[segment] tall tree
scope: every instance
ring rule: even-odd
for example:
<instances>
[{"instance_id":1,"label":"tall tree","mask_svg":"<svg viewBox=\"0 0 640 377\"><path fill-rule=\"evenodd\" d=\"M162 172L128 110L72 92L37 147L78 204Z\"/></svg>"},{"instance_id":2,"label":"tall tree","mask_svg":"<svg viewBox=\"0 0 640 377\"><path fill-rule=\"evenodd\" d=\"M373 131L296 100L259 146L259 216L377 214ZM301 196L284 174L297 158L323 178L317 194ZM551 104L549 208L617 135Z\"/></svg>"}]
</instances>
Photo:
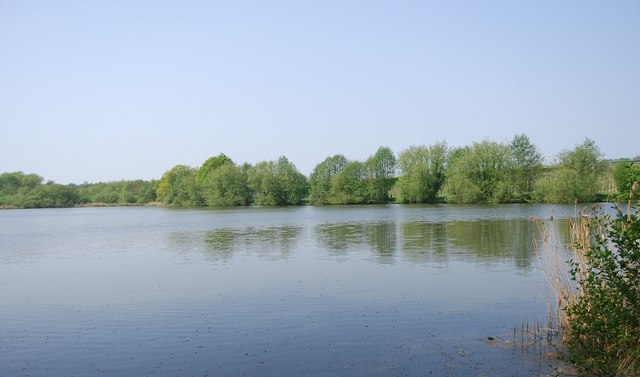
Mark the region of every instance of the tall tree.
<instances>
[{"instance_id":1,"label":"tall tree","mask_svg":"<svg viewBox=\"0 0 640 377\"><path fill-rule=\"evenodd\" d=\"M496 203L512 201L512 189L509 180L511 172L511 152L509 146L492 141L485 140L479 143L475 143L471 146L454 151L446 170L446 184L445 193L449 202L462 203Z\"/></svg>"},{"instance_id":2,"label":"tall tree","mask_svg":"<svg viewBox=\"0 0 640 377\"><path fill-rule=\"evenodd\" d=\"M632 161L627 161L618 164L614 170L614 178L618 191L620 194L620 199L625 200L629 199L629 195L634 182L640 182L640 164ZM636 192L635 197L640 197L640 192Z\"/></svg>"},{"instance_id":3,"label":"tall tree","mask_svg":"<svg viewBox=\"0 0 640 377\"><path fill-rule=\"evenodd\" d=\"M367 159L365 166L368 172L369 192L368 198L370 202L379 203L385 203L389 201L389 194L391 189L395 183L395 177L396 159L394 154L389 147L379 147L375 154Z\"/></svg>"},{"instance_id":4,"label":"tall tree","mask_svg":"<svg viewBox=\"0 0 640 377\"><path fill-rule=\"evenodd\" d=\"M277 164L278 168L278 177L282 180L283 190L284 190L285 204L290 204L295 205L302 204L308 194L308 185L307 178L301 173L297 169L294 164L289 161L286 157L282 156L278 160Z\"/></svg>"},{"instance_id":5,"label":"tall tree","mask_svg":"<svg viewBox=\"0 0 640 377\"><path fill-rule=\"evenodd\" d=\"M170 205L185 206L199 206L204 204L199 186L196 182L195 178L197 170L193 168L183 165L176 165L164 174L159 183L156 192L158 200Z\"/></svg>"},{"instance_id":6,"label":"tall tree","mask_svg":"<svg viewBox=\"0 0 640 377\"><path fill-rule=\"evenodd\" d=\"M529 138L525 134L515 135L510 144L512 163L512 171L513 197L514 201L523 202L527 202L531 201L534 194L534 185L542 170L542 157L536 146L530 142Z\"/></svg>"},{"instance_id":7,"label":"tall tree","mask_svg":"<svg viewBox=\"0 0 640 377\"><path fill-rule=\"evenodd\" d=\"M364 164L358 161L351 161L332 179L331 194L331 204L359 204L368 202L369 195L369 191L367 179L367 170Z\"/></svg>"},{"instance_id":8,"label":"tall tree","mask_svg":"<svg viewBox=\"0 0 640 377\"><path fill-rule=\"evenodd\" d=\"M309 181L310 186L309 195L309 201L313 204L319 205L326 204L331 202L331 187L333 178L349 163L343 155L339 154L327 158L316 166L310 176Z\"/></svg>"},{"instance_id":9,"label":"tall tree","mask_svg":"<svg viewBox=\"0 0 640 377\"><path fill-rule=\"evenodd\" d=\"M398 190L398 201L405 203L421 203L434 202L444 182L446 162L448 153L448 146L443 142L430 146L412 146L400 154L398 161L399 167L402 173L398 180L397 186Z\"/></svg>"},{"instance_id":10,"label":"tall tree","mask_svg":"<svg viewBox=\"0 0 640 377\"><path fill-rule=\"evenodd\" d=\"M195 179L198 184L203 184L210 172L221 166L225 164L233 164L233 161L229 157L222 153L216 156L211 157L204 162L196 172Z\"/></svg>"},{"instance_id":11,"label":"tall tree","mask_svg":"<svg viewBox=\"0 0 640 377\"><path fill-rule=\"evenodd\" d=\"M71 186L56 184L51 182L46 184L38 186L31 190L22 206L25 208L56 208L73 207L78 201L78 193L76 189Z\"/></svg>"},{"instance_id":12,"label":"tall tree","mask_svg":"<svg viewBox=\"0 0 640 377\"><path fill-rule=\"evenodd\" d=\"M301 204L306 196L307 190L307 186L306 177L299 172L295 166L286 157L282 156L276 161L267 161L259 162L250 169L248 173L248 184L254 195L255 204L266 206L296 204Z\"/></svg>"},{"instance_id":13,"label":"tall tree","mask_svg":"<svg viewBox=\"0 0 640 377\"><path fill-rule=\"evenodd\" d=\"M568 203L576 201L583 202L591 202L596 199L597 189L596 183L602 171L602 154L599 148L593 140L587 138L584 142L571 151L564 151L559 154L557 166L551 169L539 179L536 185L541 199L547 202Z\"/></svg>"},{"instance_id":14,"label":"tall tree","mask_svg":"<svg viewBox=\"0 0 640 377\"><path fill-rule=\"evenodd\" d=\"M247 170L232 163L225 163L209 172L205 180L202 185L203 196L206 204L210 206L229 206L246 205L250 204L250 195L247 183Z\"/></svg>"}]
</instances>

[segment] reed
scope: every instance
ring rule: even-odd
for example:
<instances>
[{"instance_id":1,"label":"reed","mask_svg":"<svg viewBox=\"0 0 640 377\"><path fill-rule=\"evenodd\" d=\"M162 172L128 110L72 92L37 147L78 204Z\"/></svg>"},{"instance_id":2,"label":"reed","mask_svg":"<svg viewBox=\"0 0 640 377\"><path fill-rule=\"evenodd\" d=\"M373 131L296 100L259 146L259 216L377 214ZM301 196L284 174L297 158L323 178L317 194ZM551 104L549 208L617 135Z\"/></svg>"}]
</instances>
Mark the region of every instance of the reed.
<instances>
[{"instance_id":1,"label":"reed","mask_svg":"<svg viewBox=\"0 0 640 377\"><path fill-rule=\"evenodd\" d=\"M537 227L541 238L534 237L533 241L540 268L548 283L549 291L547 327L541 327L548 342L560 347L568 325L565 309L578 301L584 292L571 274L569 263L578 263L580 272L586 270L585 250L589 244L589 230L587 216L582 212L577 211L574 217L561 222L556 221L553 211L548 220L531 219ZM566 233L570 237L563 237Z\"/></svg>"}]
</instances>

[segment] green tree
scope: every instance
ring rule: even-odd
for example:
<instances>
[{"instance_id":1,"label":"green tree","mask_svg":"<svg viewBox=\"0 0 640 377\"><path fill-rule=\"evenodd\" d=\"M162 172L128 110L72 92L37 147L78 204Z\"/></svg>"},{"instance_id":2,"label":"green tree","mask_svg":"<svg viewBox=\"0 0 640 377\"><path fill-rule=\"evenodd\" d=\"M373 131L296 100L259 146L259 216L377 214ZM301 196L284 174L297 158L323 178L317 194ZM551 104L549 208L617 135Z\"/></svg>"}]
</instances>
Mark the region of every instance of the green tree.
<instances>
[{"instance_id":1,"label":"green tree","mask_svg":"<svg viewBox=\"0 0 640 377\"><path fill-rule=\"evenodd\" d=\"M475 143L470 147L461 148L453 152L445 173L446 180L445 193L448 201L458 203L496 203L512 201L512 185L509 179L512 167L511 160L511 151L509 146L495 142L486 140L480 143Z\"/></svg>"},{"instance_id":2,"label":"green tree","mask_svg":"<svg viewBox=\"0 0 640 377\"><path fill-rule=\"evenodd\" d=\"M87 183L80 185L78 189L81 203L117 203L120 195L119 194L121 184L120 182L104 183L103 182L91 184Z\"/></svg>"},{"instance_id":3,"label":"green tree","mask_svg":"<svg viewBox=\"0 0 640 377\"><path fill-rule=\"evenodd\" d=\"M332 204L359 204L368 202L369 194L369 190L367 178L367 170L364 164L358 161L350 161L344 168L340 170L332 180L330 199Z\"/></svg>"},{"instance_id":4,"label":"green tree","mask_svg":"<svg viewBox=\"0 0 640 377\"><path fill-rule=\"evenodd\" d=\"M176 165L164 174L159 183L156 192L158 200L166 204L181 206L198 206L204 204L199 186L196 182L195 177L197 170L193 168L183 165Z\"/></svg>"},{"instance_id":5,"label":"green tree","mask_svg":"<svg viewBox=\"0 0 640 377\"><path fill-rule=\"evenodd\" d=\"M515 135L510 145L511 150L512 168L513 200L520 202L528 202L532 200L534 193L534 185L542 171L542 157L535 145L531 143L528 137L525 134Z\"/></svg>"},{"instance_id":6,"label":"green tree","mask_svg":"<svg viewBox=\"0 0 640 377\"><path fill-rule=\"evenodd\" d=\"M284 204L284 199L280 183L277 174L277 167L275 161L261 161L254 165L248 172L248 183L249 187L253 193L255 203L264 206L270 206Z\"/></svg>"},{"instance_id":7,"label":"green tree","mask_svg":"<svg viewBox=\"0 0 640 377\"><path fill-rule=\"evenodd\" d=\"M405 203L422 203L435 202L438 193L441 189L445 178L445 170L448 153L448 146L443 142L428 147L426 146L412 146L400 154L398 161L399 167L402 173L398 180L397 186L398 190L398 201Z\"/></svg>"},{"instance_id":8,"label":"green tree","mask_svg":"<svg viewBox=\"0 0 640 377\"><path fill-rule=\"evenodd\" d=\"M35 174L25 174L22 172L13 172L7 173L0 174L0 194L10 195L15 193L28 191L42 184L43 178Z\"/></svg>"},{"instance_id":9,"label":"green tree","mask_svg":"<svg viewBox=\"0 0 640 377\"><path fill-rule=\"evenodd\" d=\"M625 200L629 199L629 195L634 182L640 182L640 164L632 161L628 161L617 164L613 173L615 182L617 189L620 194L618 199Z\"/></svg>"},{"instance_id":10,"label":"green tree","mask_svg":"<svg viewBox=\"0 0 640 377\"><path fill-rule=\"evenodd\" d=\"M78 191L71 186L55 184L56 183L48 183L46 184L37 186L29 192L21 206L25 208L56 208L73 207L78 201Z\"/></svg>"},{"instance_id":11,"label":"green tree","mask_svg":"<svg viewBox=\"0 0 640 377\"><path fill-rule=\"evenodd\" d=\"M368 187L369 185L368 201L375 203L386 203L390 200L389 195L391 189L395 183L395 175L396 159L394 154L389 147L379 147L375 154L367 159L365 166L368 173Z\"/></svg>"},{"instance_id":12,"label":"green tree","mask_svg":"<svg viewBox=\"0 0 640 377\"><path fill-rule=\"evenodd\" d=\"M149 203L155 201L155 189L153 181L133 180L131 181L126 181L118 182L117 186L119 190L118 203L139 204Z\"/></svg>"},{"instance_id":13,"label":"green tree","mask_svg":"<svg viewBox=\"0 0 640 377\"><path fill-rule=\"evenodd\" d=\"M276 161L266 161L260 162L253 166L248 172L248 186L252 190L256 204L264 206L301 204L306 196L307 192L307 186L306 177L297 170L297 169L286 157L282 156Z\"/></svg>"},{"instance_id":14,"label":"green tree","mask_svg":"<svg viewBox=\"0 0 640 377\"><path fill-rule=\"evenodd\" d=\"M583 143L579 145L572 151L566 151L559 153L557 166L551 169L539 179L536 185L539 197L544 201L558 203L570 203L575 201L584 202L592 202L596 199L597 189L596 181L597 183L602 172L602 154L594 141L590 139L586 139Z\"/></svg>"},{"instance_id":15,"label":"green tree","mask_svg":"<svg viewBox=\"0 0 640 377\"><path fill-rule=\"evenodd\" d=\"M309 201L313 204L319 205L326 204L331 202L331 191L332 181L334 178L348 163L347 159L342 155L338 154L333 156L328 157L322 162L316 166L310 176L309 181L310 186L309 195Z\"/></svg>"},{"instance_id":16,"label":"green tree","mask_svg":"<svg viewBox=\"0 0 640 377\"><path fill-rule=\"evenodd\" d=\"M37 187L39 187L42 183L43 178L34 174L25 174L22 172L12 172L0 174L0 206L15 207L23 207L29 193Z\"/></svg>"},{"instance_id":17,"label":"green tree","mask_svg":"<svg viewBox=\"0 0 640 377\"><path fill-rule=\"evenodd\" d=\"M203 184L207 178L210 172L221 166L225 164L233 164L233 161L228 157L222 153L217 156L211 157L204 162L197 171L195 177L196 183Z\"/></svg>"},{"instance_id":18,"label":"green tree","mask_svg":"<svg viewBox=\"0 0 640 377\"><path fill-rule=\"evenodd\" d=\"M203 194L206 204L210 206L225 206L250 205L250 196L247 184L247 170L232 163L224 163L208 173L207 177L203 184Z\"/></svg>"},{"instance_id":19,"label":"green tree","mask_svg":"<svg viewBox=\"0 0 640 377\"><path fill-rule=\"evenodd\" d=\"M286 157L283 156L278 159L278 173L282 180L286 199L286 204L302 204L308 194L308 183L306 177L298 171L294 164L289 161Z\"/></svg>"}]
</instances>

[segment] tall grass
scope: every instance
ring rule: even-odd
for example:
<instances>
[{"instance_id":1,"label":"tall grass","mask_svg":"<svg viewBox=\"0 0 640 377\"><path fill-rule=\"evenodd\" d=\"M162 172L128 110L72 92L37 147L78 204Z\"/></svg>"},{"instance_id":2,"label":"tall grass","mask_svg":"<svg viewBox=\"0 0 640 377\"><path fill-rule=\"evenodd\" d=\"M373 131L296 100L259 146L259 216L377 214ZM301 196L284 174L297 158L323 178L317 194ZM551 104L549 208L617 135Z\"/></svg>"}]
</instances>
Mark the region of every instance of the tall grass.
<instances>
[{"instance_id":1,"label":"tall grass","mask_svg":"<svg viewBox=\"0 0 640 377\"><path fill-rule=\"evenodd\" d=\"M553 212L548 221L541 221L537 219L532 219L537 226L542 239L534 238L534 244L541 270L545 276L550 289L550 295L548 303L548 314L546 332L546 338L561 347L568 324L564 309L577 302L583 293L580 287L573 278L568 265L570 261L580 263L583 268L586 264L583 251L576 245L585 244L588 230L586 226L586 221L581 213L565 221L556 221Z\"/></svg>"}]
</instances>

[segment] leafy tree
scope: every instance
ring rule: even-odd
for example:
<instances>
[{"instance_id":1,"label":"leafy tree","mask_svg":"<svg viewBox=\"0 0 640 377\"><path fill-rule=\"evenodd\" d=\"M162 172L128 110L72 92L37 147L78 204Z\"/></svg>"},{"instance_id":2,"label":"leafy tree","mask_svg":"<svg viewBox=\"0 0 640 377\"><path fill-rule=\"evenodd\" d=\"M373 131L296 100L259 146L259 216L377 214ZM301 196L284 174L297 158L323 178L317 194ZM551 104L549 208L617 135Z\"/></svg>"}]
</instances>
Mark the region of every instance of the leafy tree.
<instances>
[{"instance_id":1,"label":"leafy tree","mask_svg":"<svg viewBox=\"0 0 640 377\"><path fill-rule=\"evenodd\" d=\"M254 202L259 205L266 206L280 205L284 204L284 199L282 189L277 174L277 164L273 161L263 161L252 166L248 173L248 185L254 195Z\"/></svg>"},{"instance_id":2,"label":"leafy tree","mask_svg":"<svg viewBox=\"0 0 640 377\"><path fill-rule=\"evenodd\" d=\"M158 182L154 180L149 181L139 180L127 181L104 182L92 184L86 183L76 187L80 203L96 203L119 204L143 204L152 202L156 200L156 187Z\"/></svg>"},{"instance_id":3,"label":"leafy tree","mask_svg":"<svg viewBox=\"0 0 640 377\"><path fill-rule=\"evenodd\" d=\"M448 153L448 146L444 143L438 143L432 146L412 146L400 154L398 161L402 174L398 179L398 198L400 202L407 203L420 203L435 202L438 193L441 189L445 178L445 170Z\"/></svg>"},{"instance_id":4,"label":"leafy tree","mask_svg":"<svg viewBox=\"0 0 640 377\"><path fill-rule=\"evenodd\" d=\"M201 194L200 189L195 180L197 170L183 165L176 165L164 174L159 183L156 192L158 200L170 205L185 206L198 206L204 203Z\"/></svg>"},{"instance_id":5,"label":"leafy tree","mask_svg":"<svg viewBox=\"0 0 640 377\"><path fill-rule=\"evenodd\" d=\"M113 182L111 183L106 183L84 184L79 187L79 191L80 201L83 203L106 203L110 204L119 202L121 188L122 186L121 182Z\"/></svg>"},{"instance_id":6,"label":"leafy tree","mask_svg":"<svg viewBox=\"0 0 640 377\"><path fill-rule=\"evenodd\" d=\"M29 192L21 206L25 208L56 208L73 207L78 201L78 191L71 186L48 183L48 184L36 186L34 189Z\"/></svg>"},{"instance_id":7,"label":"leafy tree","mask_svg":"<svg viewBox=\"0 0 640 377\"><path fill-rule=\"evenodd\" d=\"M528 202L532 200L534 193L534 185L542 170L542 157L535 145L531 143L528 137L525 134L515 135L510 145L511 150L512 166L513 201Z\"/></svg>"},{"instance_id":8,"label":"leafy tree","mask_svg":"<svg viewBox=\"0 0 640 377\"><path fill-rule=\"evenodd\" d=\"M207 178L210 172L221 166L225 164L233 164L232 160L224 154L221 153L217 156L211 157L204 162L201 166L196 173L195 178L197 184L203 184Z\"/></svg>"},{"instance_id":9,"label":"leafy tree","mask_svg":"<svg viewBox=\"0 0 640 377\"><path fill-rule=\"evenodd\" d=\"M286 157L282 156L276 161L267 161L259 162L248 171L248 184L254 195L255 204L266 206L296 204L301 204L306 196L307 192L307 186L306 177L297 170L297 169Z\"/></svg>"},{"instance_id":10,"label":"leafy tree","mask_svg":"<svg viewBox=\"0 0 640 377\"><path fill-rule=\"evenodd\" d=\"M331 202L331 188L333 179L348 163L347 159L342 155L338 154L333 156L328 157L322 162L315 167L309 178L310 187L309 196L309 201L313 204L319 205L326 204Z\"/></svg>"},{"instance_id":11,"label":"leafy tree","mask_svg":"<svg viewBox=\"0 0 640 377\"><path fill-rule=\"evenodd\" d=\"M286 157L283 156L278 159L278 172L280 177L282 178L286 200L286 204L302 204L308 194L308 185L306 177L298 171L294 164L290 162Z\"/></svg>"},{"instance_id":12,"label":"leafy tree","mask_svg":"<svg viewBox=\"0 0 640 377\"><path fill-rule=\"evenodd\" d=\"M454 203L477 203L483 201L482 193L479 187L472 181L467 172L467 168L469 157L466 155L470 154L470 147L464 147L460 148L455 148L451 153L449 163L445 171L445 178L444 191L447 202Z\"/></svg>"},{"instance_id":13,"label":"leafy tree","mask_svg":"<svg viewBox=\"0 0 640 377\"><path fill-rule=\"evenodd\" d=\"M203 195L206 204L210 206L225 206L250 205L250 193L247 184L247 167L239 167L232 163L224 163L208 173L207 177L203 184Z\"/></svg>"},{"instance_id":14,"label":"leafy tree","mask_svg":"<svg viewBox=\"0 0 640 377\"><path fill-rule=\"evenodd\" d=\"M155 201L155 181L131 180L133 181L124 181L120 182L118 202L120 203L139 204L149 203Z\"/></svg>"},{"instance_id":15,"label":"leafy tree","mask_svg":"<svg viewBox=\"0 0 640 377\"><path fill-rule=\"evenodd\" d=\"M453 152L445 173L446 181L445 193L449 202L459 203L497 203L510 201L512 197L512 187L509 181L512 167L511 160L511 151L509 146L495 142L486 140L480 143L475 143L470 147L459 149Z\"/></svg>"},{"instance_id":16,"label":"leafy tree","mask_svg":"<svg viewBox=\"0 0 640 377\"><path fill-rule=\"evenodd\" d=\"M8 195L15 194L21 191L24 192L31 190L43 183L43 178L35 174L29 174L27 175L22 172L13 172L11 173L4 173L0 175L0 194Z\"/></svg>"},{"instance_id":17,"label":"leafy tree","mask_svg":"<svg viewBox=\"0 0 640 377\"><path fill-rule=\"evenodd\" d=\"M634 182L640 182L640 164L630 161L617 164L615 168L613 173L615 182L619 193L620 193L620 199L625 200L629 199L629 194L631 190L632 186Z\"/></svg>"},{"instance_id":18,"label":"leafy tree","mask_svg":"<svg viewBox=\"0 0 640 377\"><path fill-rule=\"evenodd\" d=\"M387 203L389 200L389 193L395 182L395 175L396 159L394 154L389 147L379 147L375 154L367 159L365 166L368 173L368 182L369 186L368 201L375 203Z\"/></svg>"},{"instance_id":19,"label":"leafy tree","mask_svg":"<svg viewBox=\"0 0 640 377\"><path fill-rule=\"evenodd\" d=\"M23 208L28 206L29 208L38 207L38 203L33 199L33 191L42 185L43 178L34 174L25 174L22 172L0 173L0 206Z\"/></svg>"},{"instance_id":20,"label":"leafy tree","mask_svg":"<svg viewBox=\"0 0 640 377\"><path fill-rule=\"evenodd\" d=\"M563 151L558 157L558 165L541 177L536 186L539 193L539 197L546 202L569 203L576 201L583 202L591 202L596 199L597 189L596 183L602 171L602 163L601 165L602 154L594 141L590 139L586 139L583 143L579 145L572 151Z\"/></svg>"},{"instance_id":21,"label":"leafy tree","mask_svg":"<svg viewBox=\"0 0 640 377\"><path fill-rule=\"evenodd\" d=\"M364 164L358 161L351 161L344 168L340 170L332 180L331 191L331 204L359 204L368 202L369 194L369 189L367 179L367 170Z\"/></svg>"}]
</instances>

